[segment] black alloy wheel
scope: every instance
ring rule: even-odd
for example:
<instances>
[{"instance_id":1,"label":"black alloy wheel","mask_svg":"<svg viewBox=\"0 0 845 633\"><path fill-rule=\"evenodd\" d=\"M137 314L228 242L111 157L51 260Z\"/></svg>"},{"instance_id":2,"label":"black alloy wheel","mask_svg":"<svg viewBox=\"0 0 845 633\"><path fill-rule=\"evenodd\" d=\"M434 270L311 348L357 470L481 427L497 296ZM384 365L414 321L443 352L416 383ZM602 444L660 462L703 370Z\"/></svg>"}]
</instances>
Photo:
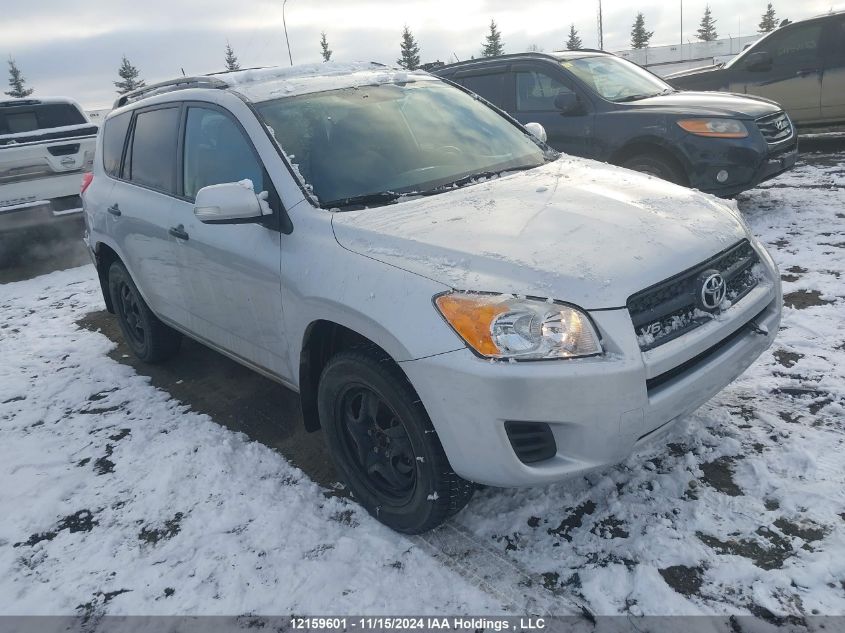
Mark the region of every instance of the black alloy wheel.
<instances>
[{"instance_id":1,"label":"black alloy wheel","mask_svg":"<svg viewBox=\"0 0 845 633\"><path fill-rule=\"evenodd\" d=\"M377 349L342 351L328 361L320 378L317 397L320 420L330 453L340 475L357 501L379 521L400 532L419 533L433 528L464 507L472 495L475 485L461 478L452 470L436 432L420 399L400 367Z\"/></svg>"},{"instance_id":2,"label":"black alloy wheel","mask_svg":"<svg viewBox=\"0 0 845 633\"><path fill-rule=\"evenodd\" d=\"M108 274L108 288L112 306L116 314L126 342L133 352L140 360L150 363L160 362L173 356L179 349L181 342L181 334L163 323L155 316L146 303L124 265L117 260L111 264Z\"/></svg>"},{"instance_id":3,"label":"black alloy wheel","mask_svg":"<svg viewBox=\"0 0 845 633\"><path fill-rule=\"evenodd\" d=\"M336 400L340 410L336 413L344 422L343 440L348 459L355 464L374 493L405 503L413 494L416 483L415 457L408 434L397 415L381 396L367 386L353 384Z\"/></svg>"}]
</instances>

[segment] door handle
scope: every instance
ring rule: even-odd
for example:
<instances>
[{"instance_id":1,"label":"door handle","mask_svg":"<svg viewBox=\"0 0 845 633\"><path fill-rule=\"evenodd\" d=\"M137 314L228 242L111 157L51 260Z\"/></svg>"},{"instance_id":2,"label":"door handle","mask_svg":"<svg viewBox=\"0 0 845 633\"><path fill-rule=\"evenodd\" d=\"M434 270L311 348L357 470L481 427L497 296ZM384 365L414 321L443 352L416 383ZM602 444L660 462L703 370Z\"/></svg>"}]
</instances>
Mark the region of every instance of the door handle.
<instances>
[{"instance_id":1,"label":"door handle","mask_svg":"<svg viewBox=\"0 0 845 633\"><path fill-rule=\"evenodd\" d=\"M112 215L117 217L121 216L121 212L117 203L116 203L110 207L108 207L107 211Z\"/></svg>"},{"instance_id":2,"label":"door handle","mask_svg":"<svg viewBox=\"0 0 845 633\"><path fill-rule=\"evenodd\" d=\"M801 69L796 72L796 76L802 77L808 75L816 73L818 73L818 69L810 68L808 69Z\"/></svg>"},{"instance_id":3,"label":"door handle","mask_svg":"<svg viewBox=\"0 0 845 633\"><path fill-rule=\"evenodd\" d=\"M171 227L169 230L170 235L182 240L187 241L189 237L188 233L184 230L184 226L181 224L175 227Z\"/></svg>"}]
</instances>

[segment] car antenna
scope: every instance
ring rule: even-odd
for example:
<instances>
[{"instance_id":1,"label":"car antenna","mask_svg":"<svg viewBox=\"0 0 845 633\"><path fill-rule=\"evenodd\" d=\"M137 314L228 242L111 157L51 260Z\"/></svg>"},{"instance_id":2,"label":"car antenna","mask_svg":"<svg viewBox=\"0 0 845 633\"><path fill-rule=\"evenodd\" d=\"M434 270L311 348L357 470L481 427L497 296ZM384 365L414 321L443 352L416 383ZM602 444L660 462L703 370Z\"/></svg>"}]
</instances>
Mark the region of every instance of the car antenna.
<instances>
[{"instance_id":1,"label":"car antenna","mask_svg":"<svg viewBox=\"0 0 845 633\"><path fill-rule=\"evenodd\" d=\"M187 76L186 75L186 74L183 67L180 67L180 69L182 73L183 77Z\"/></svg>"}]
</instances>

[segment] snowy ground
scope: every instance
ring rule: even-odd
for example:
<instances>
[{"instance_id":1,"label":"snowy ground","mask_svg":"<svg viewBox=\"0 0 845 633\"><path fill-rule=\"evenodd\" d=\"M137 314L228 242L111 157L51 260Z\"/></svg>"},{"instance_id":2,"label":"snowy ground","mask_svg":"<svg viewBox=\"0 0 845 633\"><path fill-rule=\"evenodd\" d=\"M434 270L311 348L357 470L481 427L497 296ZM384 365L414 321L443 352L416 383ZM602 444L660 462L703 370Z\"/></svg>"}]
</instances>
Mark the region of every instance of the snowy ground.
<instances>
[{"instance_id":1,"label":"snowy ground","mask_svg":"<svg viewBox=\"0 0 845 633\"><path fill-rule=\"evenodd\" d=\"M742 196L739 205L754 230L769 246L784 276L785 313L777 343L738 381L681 424L677 438L590 477L532 490L483 489L447 529L419 540L395 535L331 490L318 487L274 450L230 431L153 386L145 376L106 355L115 345L103 335L79 327L75 322L103 305L91 266L0 286L0 538L0 614L57 614L518 613L526 607L571 614L579 603L598 614L752 614L774 622L810 614L845 614L845 285L845 157L812 156L792 173Z\"/></svg>"}]
</instances>

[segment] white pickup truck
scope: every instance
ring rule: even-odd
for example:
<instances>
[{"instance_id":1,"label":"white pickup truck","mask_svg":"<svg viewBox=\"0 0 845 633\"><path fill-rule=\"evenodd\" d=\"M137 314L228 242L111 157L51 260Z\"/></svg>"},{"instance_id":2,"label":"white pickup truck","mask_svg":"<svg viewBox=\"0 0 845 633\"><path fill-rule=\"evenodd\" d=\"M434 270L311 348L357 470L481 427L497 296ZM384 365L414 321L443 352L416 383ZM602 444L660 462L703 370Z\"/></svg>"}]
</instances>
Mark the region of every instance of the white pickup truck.
<instances>
[{"instance_id":1,"label":"white pickup truck","mask_svg":"<svg viewBox=\"0 0 845 633\"><path fill-rule=\"evenodd\" d=\"M40 99L16 99L0 101L0 232L29 228L77 215L82 211L79 195L83 172L91 171L98 127L91 123L79 105L69 98L44 98Z\"/></svg>"}]
</instances>

